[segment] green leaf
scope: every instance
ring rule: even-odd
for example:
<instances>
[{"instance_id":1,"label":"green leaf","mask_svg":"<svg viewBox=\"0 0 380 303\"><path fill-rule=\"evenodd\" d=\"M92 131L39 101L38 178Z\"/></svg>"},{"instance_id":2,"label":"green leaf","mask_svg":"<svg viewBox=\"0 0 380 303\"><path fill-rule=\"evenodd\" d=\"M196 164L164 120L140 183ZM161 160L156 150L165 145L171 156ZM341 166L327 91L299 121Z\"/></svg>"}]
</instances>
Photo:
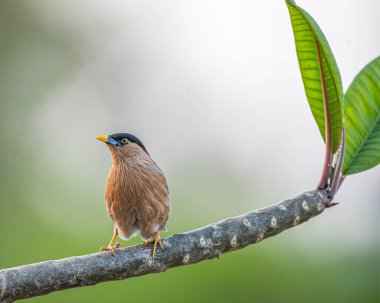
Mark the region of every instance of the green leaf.
<instances>
[{"instance_id":1,"label":"green leaf","mask_svg":"<svg viewBox=\"0 0 380 303\"><path fill-rule=\"evenodd\" d=\"M343 175L347 175L363 171L373 167L380 163L380 57L377 57L360 71L351 84L345 96L344 105L344 123L347 133L344 163L342 171Z\"/></svg>"},{"instance_id":2,"label":"green leaf","mask_svg":"<svg viewBox=\"0 0 380 303\"><path fill-rule=\"evenodd\" d=\"M323 139L325 140L325 119L324 104L327 104L327 112L329 117L327 126L331 137L332 151L335 152L339 147L341 139L343 123L342 118L342 114L343 92L340 73L329 45L322 31L312 17L292 0L286 0L290 15L294 34L297 54L299 64L306 94L312 113L317 123Z\"/></svg>"}]
</instances>

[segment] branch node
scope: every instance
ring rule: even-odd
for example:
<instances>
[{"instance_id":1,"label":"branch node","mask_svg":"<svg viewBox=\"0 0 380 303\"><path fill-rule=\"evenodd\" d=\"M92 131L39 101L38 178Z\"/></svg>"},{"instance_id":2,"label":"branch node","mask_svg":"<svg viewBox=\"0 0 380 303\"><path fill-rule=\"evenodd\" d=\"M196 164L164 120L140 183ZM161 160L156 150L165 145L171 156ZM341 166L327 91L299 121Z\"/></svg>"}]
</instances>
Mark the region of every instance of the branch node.
<instances>
[{"instance_id":1,"label":"branch node","mask_svg":"<svg viewBox=\"0 0 380 303\"><path fill-rule=\"evenodd\" d=\"M325 203L326 208L330 208L339 204L341 203L337 202L333 202L329 201Z\"/></svg>"}]
</instances>

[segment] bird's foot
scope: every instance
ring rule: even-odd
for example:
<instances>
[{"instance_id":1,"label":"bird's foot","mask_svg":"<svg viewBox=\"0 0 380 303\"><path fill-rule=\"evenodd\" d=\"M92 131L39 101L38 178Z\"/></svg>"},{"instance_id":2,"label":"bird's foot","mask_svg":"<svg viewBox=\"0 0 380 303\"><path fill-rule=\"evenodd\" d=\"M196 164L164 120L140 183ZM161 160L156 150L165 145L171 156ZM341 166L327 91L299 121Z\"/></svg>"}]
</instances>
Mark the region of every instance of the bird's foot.
<instances>
[{"instance_id":1,"label":"bird's foot","mask_svg":"<svg viewBox=\"0 0 380 303\"><path fill-rule=\"evenodd\" d=\"M99 250L99 252L107 251L111 251L113 256L114 254L115 256L114 250L115 248L119 248L123 246L122 243L118 242L112 242L114 243L109 243L109 245L107 246L102 246Z\"/></svg>"},{"instance_id":2,"label":"bird's foot","mask_svg":"<svg viewBox=\"0 0 380 303\"><path fill-rule=\"evenodd\" d=\"M152 258L154 260L156 252L157 246L158 243L160 247L163 251L164 247L164 246L161 240L160 235L158 232L154 234L151 239L146 241L145 244L145 246L151 243L153 243L152 254L151 252Z\"/></svg>"}]
</instances>

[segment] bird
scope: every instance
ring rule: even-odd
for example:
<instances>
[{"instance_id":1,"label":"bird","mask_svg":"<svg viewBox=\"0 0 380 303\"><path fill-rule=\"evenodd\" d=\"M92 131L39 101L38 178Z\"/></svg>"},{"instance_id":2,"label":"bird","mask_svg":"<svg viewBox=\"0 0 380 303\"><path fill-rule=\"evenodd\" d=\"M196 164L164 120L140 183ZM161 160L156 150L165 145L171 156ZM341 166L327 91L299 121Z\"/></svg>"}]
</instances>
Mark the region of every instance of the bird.
<instances>
[{"instance_id":1,"label":"bird","mask_svg":"<svg viewBox=\"0 0 380 303\"><path fill-rule=\"evenodd\" d=\"M111 240L107 246L102 246L98 252L111 251L114 256L114 249L121 247L121 243L116 241L117 237L127 240L139 233L146 245L153 243L151 255L154 260L158 244L163 251L164 247L160 235L160 231L166 231L166 224L169 218L171 205L169 195L168 185L164 174L157 164L153 161L143 143L134 135L127 133L117 133L110 135L102 135L95 138L106 144L112 156L112 165L107 178L105 192L105 202L108 213L114 224L114 231Z\"/></svg>"}]
</instances>

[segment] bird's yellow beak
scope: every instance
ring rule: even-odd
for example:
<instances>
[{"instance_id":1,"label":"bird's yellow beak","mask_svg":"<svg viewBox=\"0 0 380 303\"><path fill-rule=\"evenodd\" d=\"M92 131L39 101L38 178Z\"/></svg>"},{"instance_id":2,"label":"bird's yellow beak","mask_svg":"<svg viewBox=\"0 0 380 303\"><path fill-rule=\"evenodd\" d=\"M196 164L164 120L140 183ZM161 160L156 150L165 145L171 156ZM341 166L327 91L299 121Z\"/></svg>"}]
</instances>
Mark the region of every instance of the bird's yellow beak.
<instances>
[{"instance_id":1,"label":"bird's yellow beak","mask_svg":"<svg viewBox=\"0 0 380 303\"><path fill-rule=\"evenodd\" d=\"M108 141L108 136L104 135L102 135L95 138L103 142L107 143Z\"/></svg>"}]
</instances>

